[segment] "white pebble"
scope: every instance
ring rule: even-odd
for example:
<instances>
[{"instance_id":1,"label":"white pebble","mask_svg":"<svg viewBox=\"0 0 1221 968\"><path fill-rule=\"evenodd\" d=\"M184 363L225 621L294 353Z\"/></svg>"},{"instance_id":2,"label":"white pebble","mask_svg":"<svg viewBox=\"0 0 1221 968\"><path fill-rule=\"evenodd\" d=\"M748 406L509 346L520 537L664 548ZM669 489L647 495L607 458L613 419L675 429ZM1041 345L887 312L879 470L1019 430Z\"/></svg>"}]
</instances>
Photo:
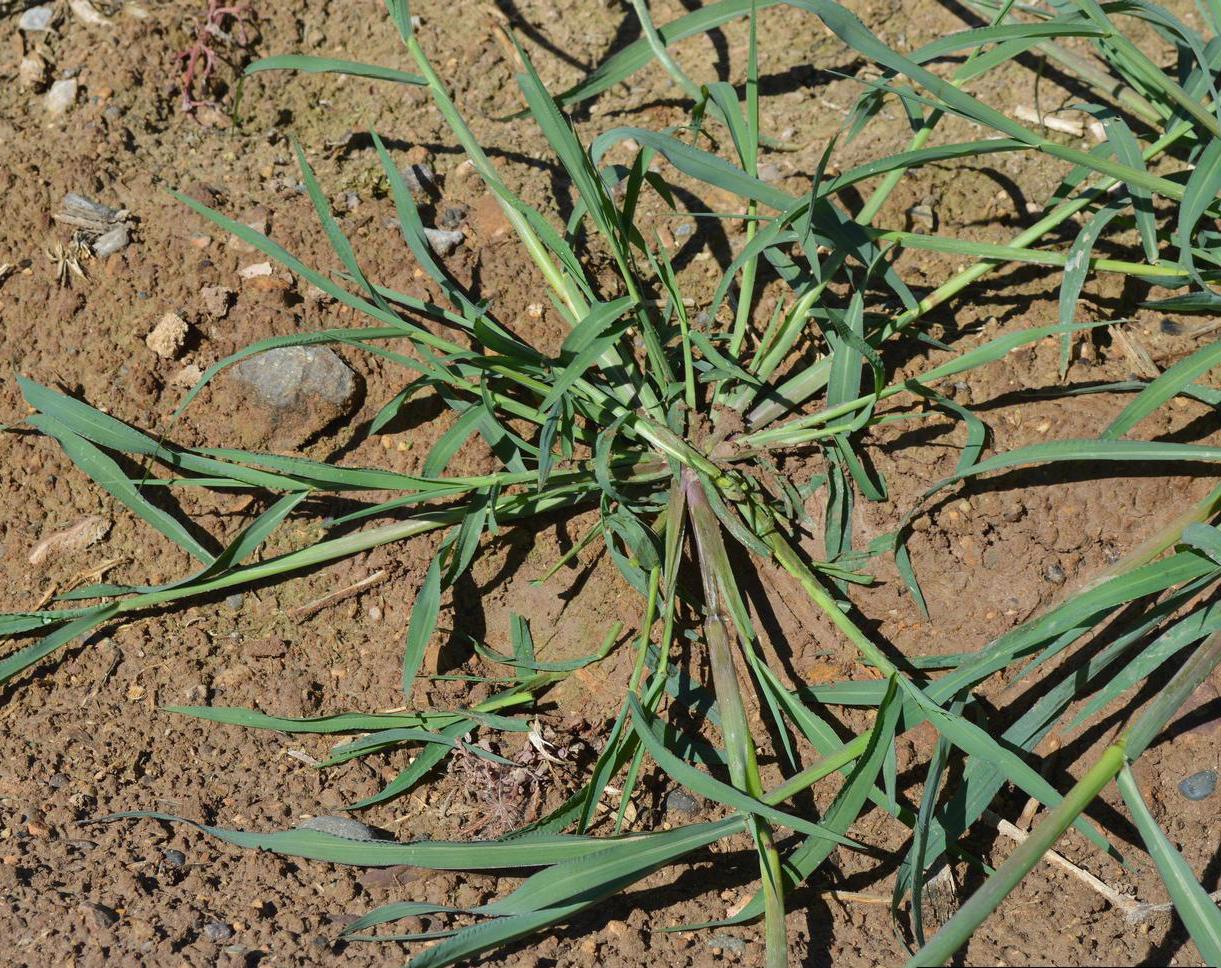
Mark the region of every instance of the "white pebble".
<instances>
[{"instance_id":1,"label":"white pebble","mask_svg":"<svg viewBox=\"0 0 1221 968\"><path fill-rule=\"evenodd\" d=\"M46 109L51 115L56 116L64 114L75 102L78 88L78 81L74 78L54 82L45 97L45 103Z\"/></svg>"},{"instance_id":2,"label":"white pebble","mask_svg":"<svg viewBox=\"0 0 1221 968\"><path fill-rule=\"evenodd\" d=\"M47 4L28 9L20 17L18 23L18 29L24 32L44 32L50 29L53 18L53 5Z\"/></svg>"}]
</instances>

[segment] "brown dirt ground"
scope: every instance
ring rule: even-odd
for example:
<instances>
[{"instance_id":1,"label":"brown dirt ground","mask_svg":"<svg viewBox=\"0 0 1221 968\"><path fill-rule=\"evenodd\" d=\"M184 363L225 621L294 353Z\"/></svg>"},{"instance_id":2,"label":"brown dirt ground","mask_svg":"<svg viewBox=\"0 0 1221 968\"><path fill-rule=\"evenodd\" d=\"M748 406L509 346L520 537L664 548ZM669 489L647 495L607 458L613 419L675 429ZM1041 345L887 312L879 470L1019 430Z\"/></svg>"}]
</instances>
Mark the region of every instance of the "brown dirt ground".
<instances>
[{"instance_id":1,"label":"brown dirt ground","mask_svg":"<svg viewBox=\"0 0 1221 968\"><path fill-rule=\"evenodd\" d=\"M237 850L154 821L98 827L81 822L116 810L157 809L230 826L277 829L372 793L403 764L404 753L319 773L287 754L293 748L322 757L326 742L199 723L159 711L170 704L252 705L285 717L398 706L398 663L408 615L431 545L378 550L301 579L125 625L66 651L6 692L0 715L0 960L12 964L400 964L397 946L329 946L340 924L394 897L475 904L504 888L492 877L365 872ZM377 159L362 139L325 151L350 133L377 129L403 158L425 151L441 177L441 205L471 205L474 235L450 263L514 320L542 298L528 265L479 208L480 194L426 96L354 79L273 76L246 84L237 126L220 111L180 112L177 57L205 3L174 0L121 9L108 29L68 19L40 47L59 77L76 73L81 95L61 121L47 121L40 97L15 83L24 48L13 19L0 24L0 259L20 266L0 289L0 365L79 395L140 427L161 428L185 391L173 378L184 365L205 366L257 338L344 323L344 313L325 301L239 284L236 270L254 260L164 193L178 186L235 214L265 206L276 238L313 264L333 262L297 180L287 136L297 134L341 211L352 191L360 203L342 219L374 279L435 299L386 220L391 204L373 196ZM879 587L857 597L878 634L910 654L971 650L1069 593L1208 490L1209 480L1187 476L1100 477L1036 471L992 479L932 508L911 542L933 617L922 621L884 564ZM91 486L50 441L19 431L0 435L0 606L22 610L106 560L108 581L158 582L183 573L189 560ZM658 930L719 916L753 888L747 844L735 842L687 867L664 871L554 935L503 953L495 964L760 963L761 927L734 928L744 952L713 950L704 936ZM592 555L539 589L528 584L582 531L579 518L493 540L442 620L503 649L509 611L526 613L555 657L587 653L611 621L638 622L638 604L612 567ZM1195 964L1200 957L1168 914L1134 927L1082 885L1045 866L1035 870L971 942L965 964ZM798 149L770 156L787 188L800 192L853 98L859 62L809 17L777 8L761 15L764 126ZM510 183L536 205L571 196L531 124L491 120L517 107L504 61L481 4L418 4L425 45ZM1052 165L1011 153L966 166L934 167L905 182L882 217L899 226L912 205L930 203L946 233L1003 242L1055 184ZM966 377L958 391L990 422L996 449L1098 432L1125 402L1112 395L1018 402L1015 390L1054 385L1057 347L1040 344ZM889 898L889 869L843 854L836 873L795 897L789 932L798 963L868 965L902 960L886 906L830 897L828 887ZM259 25L242 57L297 50L395 64L403 62L376 0L256 6ZM569 0L505 1L550 86L566 85L633 34L627 7ZM1138 765L1155 812L1210 889L1217 886L1215 800L1188 804L1174 788L1183 775L1218 763L1221 737L1197 711L1195 728L1157 746ZM367 385L360 419L309 444L306 454L413 472L446 422L426 405L379 437L366 434L368 417L400 387L379 360L345 354ZM870 454L892 485L892 502L860 507L856 528L864 540L889 529L923 489L954 466L962 430L934 423L875 433ZM71 234L49 218L66 190L130 209L139 222L135 244L60 289L43 249ZM1002 272L931 317L934 335L980 323L978 339L1055 320L1054 277L1030 270ZM780 590L766 626L797 677L816 682L865 674L845 644L769 568L760 577ZM545 719L557 732L597 742L617 704L630 661L626 650L554 693ZM363 818L403 836L457 836L471 823L458 770ZM665 76L651 68L577 113L585 134L623 123L657 128L683 117ZM910 49L963 24L954 2L873 0L853 6L888 42ZM1134 307L1124 287L1105 279L1087 287L1085 313L1135 316L1133 333L1162 368L1191 351L1196 341ZM1115 886L1153 904L1166 900L1150 862L1136 849L1128 870L1104 860L1073 832L1060 849ZM745 28L735 25L683 45L679 56L698 77L742 76ZM34 543L92 513L114 519L105 542L35 570L26 561ZM173 432L186 444L234 444L231 400L206 393ZM737 240L698 232L679 256L686 287L707 294L722 256ZM1185 402L1144 424L1144 434L1183 440L1217 438L1216 418ZM1117 712L1071 738L1052 779L1063 789L1122 722ZM182 359L161 361L143 343L154 321L174 310L194 327ZM1125 379L1132 363L1103 338L1075 360L1072 379ZM841 165L900 148L907 135L893 112L842 152ZM186 496L182 507L221 537L247 520L239 501ZM1034 101L1033 73L1013 64L983 92L1003 109ZM383 570L377 586L301 619L291 611ZM852 832L868 842L898 849L905 830L871 813ZM905 255L909 281L938 281L956 266L944 256ZM230 285L237 300L223 320L205 315L200 289ZM17 423L26 412L14 380L0 381L0 420ZM442 683L416 693L416 702L470 702L466 685ZM659 822L664 787L654 782L638 800L640 826ZM478 672L454 636L431 662ZM901 771L929 753L920 731L900 741ZM559 341L560 322L546 314L529 329L544 344ZM984 834L972 846L996 863L1010 847ZM215 944L201 931L209 921L231 925L233 937ZM1050 77L1040 82L1043 104L1070 98ZM489 458L472 447L460 460L480 470ZM661 22L683 12L669 0L655 5ZM1024 803L1016 794L1000 806L1014 818ZM167 864L165 850L182 850L185 866ZM1115 821L1115 796L1095 815ZM924 351L895 366L924 367ZM1215 712L1216 687L1199 697ZM1120 823L1121 847L1135 835Z\"/></svg>"}]
</instances>

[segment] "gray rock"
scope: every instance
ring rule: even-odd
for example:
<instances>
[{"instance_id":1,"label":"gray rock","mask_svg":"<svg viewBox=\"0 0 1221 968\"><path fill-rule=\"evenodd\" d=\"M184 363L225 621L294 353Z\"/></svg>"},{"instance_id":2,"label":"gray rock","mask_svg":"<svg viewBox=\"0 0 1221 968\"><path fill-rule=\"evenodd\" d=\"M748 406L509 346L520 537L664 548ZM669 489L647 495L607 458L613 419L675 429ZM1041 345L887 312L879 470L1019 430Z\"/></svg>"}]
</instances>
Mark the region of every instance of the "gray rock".
<instances>
[{"instance_id":1,"label":"gray rock","mask_svg":"<svg viewBox=\"0 0 1221 968\"><path fill-rule=\"evenodd\" d=\"M1063 584L1066 577L1065 573L1061 565L1057 562L1051 562L1044 569L1043 575L1046 581L1055 584Z\"/></svg>"},{"instance_id":2,"label":"gray rock","mask_svg":"<svg viewBox=\"0 0 1221 968\"><path fill-rule=\"evenodd\" d=\"M310 818L297 825L297 829L317 831L350 840L363 841L380 841L390 839L383 832L348 817L330 816L324 815Z\"/></svg>"},{"instance_id":3,"label":"gray rock","mask_svg":"<svg viewBox=\"0 0 1221 968\"><path fill-rule=\"evenodd\" d=\"M459 204L446 206L439 221L442 228L450 230L456 229L465 222L469 214L469 210L465 205Z\"/></svg>"},{"instance_id":4,"label":"gray rock","mask_svg":"<svg viewBox=\"0 0 1221 968\"><path fill-rule=\"evenodd\" d=\"M326 347L300 346L276 348L242 361L229 371L229 381L254 407L244 407L244 434L252 445L268 439L277 447L293 447L310 440L334 422L351 415L356 405L359 391L358 377L336 353Z\"/></svg>"},{"instance_id":5,"label":"gray rock","mask_svg":"<svg viewBox=\"0 0 1221 968\"><path fill-rule=\"evenodd\" d=\"M182 851L175 849L166 849L164 852L165 863L171 867L183 867L186 863L186 856Z\"/></svg>"},{"instance_id":6,"label":"gray rock","mask_svg":"<svg viewBox=\"0 0 1221 968\"><path fill-rule=\"evenodd\" d=\"M61 789L69 784L70 780L68 776L61 772L57 772L49 778L48 783L51 788L56 790Z\"/></svg>"},{"instance_id":7,"label":"gray rock","mask_svg":"<svg viewBox=\"0 0 1221 968\"><path fill-rule=\"evenodd\" d=\"M464 241L464 233L458 230L450 231L432 228L425 228L424 232L430 247L437 254L443 257L450 255Z\"/></svg>"},{"instance_id":8,"label":"gray rock","mask_svg":"<svg viewBox=\"0 0 1221 968\"><path fill-rule=\"evenodd\" d=\"M114 909L99 903L88 902L82 906L91 913L94 921L98 927L107 928L111 927L117 923L120 919L119 915Z\"/></svg>"},{"instance_id":9,"label":"gray rock","mask_svg":"<svg viewBox=\"0 0 1221 968\"><path fill-rule=\"evenodd\" d=\"M1179 792L1189 800L1197 801L1207 799L1213 795L1217 786L1218 775L1216 771L1211 769L1198 772L1182 780L1178 785Z\"/></svg>"},{"instance_id":10,"label":"gray rock","mask_svg":"<svg viewBox=\"0 0 1221 968\"><path fill-rule=\"evenodd\" d=\"M701 805L696 799L684 790L680 789L675 789L668 794L665 803L666 813L679 813L691 815L701 812Z\"/></svg>"},{"instance_id":11,"label":"gray rock","mask_svg":"<svg viewBox=\"0 0 1221 968\"><path fill-rule=\"evenodd\" d=\"M241 593L235 593L226 597L224 601L225 606L230 609L235 611L240 610L244 601L244 595Z\"/></svg>"},{"instance_id":12,"label":"gray rock","mask_svg":"<svg viewBox=\"0 0 1221 968\"><path fill-rule=\"evenodd\" d=\"M121 224L96 238L91 247L95 256L99 258L105 258L118 252L130 244L130 234L126 224Z\"/></svg>"},{"instance_id":13,"label":"gray rock","mask_svg":"<svg viewBox=\"0 0 1221 968\"><path fill-rule=\"evenodd\" d=\"M212 922L204 925L202 930L205 937L210 941L214 943L219 943L227 940L233 936L233 930L230 925L220 922Z\"/></svg>"},{"instance_id":14,"label":"gray rock","mask_svg":"<svg viewBox=\"0 0 1221 968\"><path fill-rule=\"evenodd\" d=\"M409 165L400 170L400 174L405 184L413 194L426 190L435 184L436 179L433 171L429 165L421 163Z\"/></svg>"},{"instance_id":15,"label":"gray rock","mask_svg":"<svg viewBox=\"0 0 1221 968\"><path fill-rule=\"evenodd\" d=\"M49 4L32 7L22 14L18 22L18 29L24 32L32 33L48 31L51 27L54 16L54 6ZM0 12L3 12L4 3L0 1Z\"/></svg>"}]
</instances>

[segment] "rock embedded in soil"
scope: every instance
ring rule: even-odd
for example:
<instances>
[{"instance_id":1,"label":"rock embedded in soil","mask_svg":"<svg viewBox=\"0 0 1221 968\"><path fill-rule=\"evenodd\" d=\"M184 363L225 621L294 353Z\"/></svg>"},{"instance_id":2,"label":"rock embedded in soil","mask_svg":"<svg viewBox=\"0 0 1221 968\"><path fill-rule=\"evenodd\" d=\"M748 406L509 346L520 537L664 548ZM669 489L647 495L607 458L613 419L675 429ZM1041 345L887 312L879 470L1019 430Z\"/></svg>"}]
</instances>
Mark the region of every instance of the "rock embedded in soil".
<instances>
[{"instance_id":1,"label":"rock embedded in soil","mask_svg":"<svg viewBox=\"0 0 1221 968\"><path fill-rule=\"evenodd\" d=\"M204 925L202 931L204 936L210 941L214 943L219 943L232 938L234 932L230 925L222 922L211 922Z\"/></svg>"},{"instance_id":2,"label":"rock embedded in soil","mask_svg":"<svg viewBox=\"0 0 1221 968\"><path fill-rule=\"evenodd\" d=\"M242 361L230 369L222 383L221 396L229 389L240 399L232 405L224 405L225 413L242 415L232 428L248 447L269 443L276 448L292 448L311 440L332 424L351 415L356 406L360 389L359 378L336 353L326 347L301 346L276 348Z\"/></svg>"},{"instance_id":3,"label":"rock embedded in soil","mask_svg":"<svg viewBox=\"0 0 1221 968\"><path fill-rule=\"evenodd\" d=\"M99 903L88 902L81 906L90 914L93 921L98 927L107 928L114 926L120 919L119 915L114 909Z\"/></svg>"},{"instance_id":4,"label":"rock embedded in soil","mask_svg":"<svg viewBox=\"0 0 1221 968\"><path fill-rule=\"evenodd\" d=\"M54 7L51 3L32 7L24 12L18 20L18 29L24 32L31 33L45 32L50 30L54 17ZM14 8L0 0L0 15L8 12ZM19 3L15 7L19 7L23 4Z\"/></svg>"},{"instance_id":5,"label":"rock embedded in soil","mask_svg":"<svg viewBox=\"0 0 1221 968\"><path fill-rule=\"evenodd\" d=\"M1189 800L1198 801L1206 799L1213 795L1217 787L1218 773L1212 769L1198 772L1182 780L1178 785L1179 792Z\"/></svg>"},{"instance_id":6,"label":"rock embedded in soil","mask_svg":"<svg viewBox=\"0 0 1221 968\"><path fill-rule=\"evenodd\" d=\"M697 800L684 790L676 788L667 795L665 803L666 813L672 812L690 815L700 812L701 806Z\"/></svg>"},{"instance_id":7,"label":"rock embedded in soil","mask_svg":"<svg viewBox=\"0 0 1221 968\"><path fill-rule=\"evenodd\" d=\"M172 867L183 867L186 863L186 856L182 851L175 849L168 849L164 851L164 857L166 864Z\"/></svg>"},{"instance_id":8,"label":"rock embedded in soil","mask_svg":"<svg viewBox=\"0 0 1221 968\"><path fill-rule=\"evenodd\" d=\"M430 248L437 254L443 257L450 255L464 241L464 234L460 231L449 231L432 228L425 228L424 232Z\"/></svg>"},{"instance_id":9,"label":"rock embedded in soil","mask_svg":"<svg viewBox=\"0 0 1221 968\"><path fill-rule=\"evenodd\" d=\"M185 344L189 329L188 323L175 313L169 312L162 316L146 338L146 344L155 354L164 359L173 359L177 357Z\"/></svg>"},{"instance_id":10,"label":"rock embedded in soil","mask_svg":"<svg viewBox=\"0 0 1221 968\"><path fill-rule=\"evenodd\" d=\"M45 107L48 113L53 116L63 115L75 103L78 87L78 83L75 78L71 78L54 82L45 96Z\"/></svg>"},{"instance_id":11,"label":"rock embedded in soil","mask_svg":"<svg viewBox=\"0 0 1221 968\"><path fill-rule=\"evenodd\" d=\"M409 164L400 170L400 174L405 184L414 195L426 190L435 184L435 174L427 163Z\"/></svg>"},{"instance_id":12,"label":"rock embedded in soil","mask_svg":"<svg viewBox=\"0 0 1221 968\"><path fill-rule=\"evenodd\" d=\"M99 258L105 258L118 252L130 244L130 234L126 224L121 224L104 233L94 240L91 246L94 255Z\"/></svg>"}]
</instances>

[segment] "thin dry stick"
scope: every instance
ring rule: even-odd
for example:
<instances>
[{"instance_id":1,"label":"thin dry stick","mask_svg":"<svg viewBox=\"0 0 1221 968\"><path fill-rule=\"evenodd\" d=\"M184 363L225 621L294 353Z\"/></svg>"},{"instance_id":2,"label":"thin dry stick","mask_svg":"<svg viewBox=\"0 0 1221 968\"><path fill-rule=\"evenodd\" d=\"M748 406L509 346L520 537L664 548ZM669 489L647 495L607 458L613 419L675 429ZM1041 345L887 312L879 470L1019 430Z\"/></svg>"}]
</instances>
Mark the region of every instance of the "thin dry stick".
<instances>
[{"instance_id":1,"label":"thin dry stick","mask_svg":"<svg viewBox=\"0 0 1221 968\"><path fill-rule=\"evenodd\" d=\"M1117 891L1095 876L1081 868L1054 850L1049 850L1042 856L1045 860L1060 867L1079 880L1085 883L1119 909L1131 920L1135 916L1142 905ZM1025 842L1030 835L1026 832L988 810L983 816L995 825L1000 833L1020 844Z\"/></svg>"},{"instance_id":2,"label":"thin dry stick","mask_svg":"<svg viewBox=\"0 0 1221 968\"><path fill-rule=\"evenodd\" d=\"M331 593L310 603L292 609L287 614L294 617L306 617L314 614L321 610L353 596L371 586L379 583L387 577L387 573L384 569L373 573L364 579L344 588Z\"/></svg>"}]
</instances>

